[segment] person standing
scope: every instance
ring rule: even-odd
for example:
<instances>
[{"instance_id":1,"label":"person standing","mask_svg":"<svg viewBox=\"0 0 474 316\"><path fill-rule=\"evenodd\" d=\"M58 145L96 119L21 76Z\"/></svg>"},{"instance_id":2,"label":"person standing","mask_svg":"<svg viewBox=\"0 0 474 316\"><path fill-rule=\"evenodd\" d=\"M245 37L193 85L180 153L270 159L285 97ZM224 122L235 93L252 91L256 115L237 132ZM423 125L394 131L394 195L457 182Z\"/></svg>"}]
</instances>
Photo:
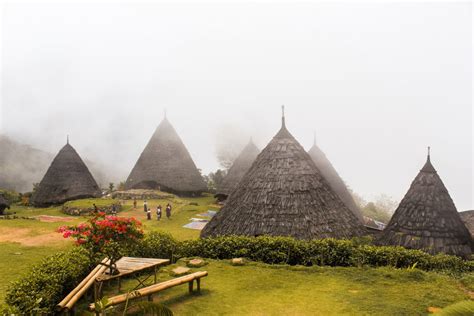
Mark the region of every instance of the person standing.
<instances>
[{"instance_id":1,"label":"person standing","mask_svg":"<svg viewBox=\"0 0 474 316\"><path fill-rule=\"evenodd\" d=\"M148 201L144 200L144 204L143 205L145 214L148 210L148 207L147 202Z\"/></svg>"},{"instance_id":2,"label":"person standing","mask_svg":"<svg viewBox=\"0 0 474 316\"><path fill-rule=\"evenodd\" d=\"M133 205L134 211L137 207L137 201L135 197L133 200Z\"/></svg>"},{"instance_id":3,"label":"person standing","mask_svg":"<svg viewBox=\"0 0 474 316\"><path fill-rule=\"evenodd\" d=\"M172 208L170 204L168 202L166 209L166 215L169 220L171 216L171 210Z\"/></svg>"},{"instance_id":4,"label":"person standing","mask_svg":"<svg viewBox=\"0 0 474 316\"><path fill-rule=\"evenodd\" d=\"M158 205L157 208L156 212L157 216L157 219L159 222L162 216L162 209L161 205Z\"/></svg>"},{"instance_id":5,"label":"person standing","mask_svg":"<svg viewBox=\"0 0 474 316\"><path fill-rule=\"evenodd\" d=\"M114 204L112 204L112 211L111 212L113 216L116 216L117 214L116 205Z\"/></svg>"},{"instance_id":6,"label":"person standing","mask_svg":"<svg viewBox=\"0 0 474 316\"><path fill-rule=\"evenodd\" d=\"M147 220L151 220L151 209L147 209L147 214L146 212L147 216Z\"/></svg>"}]
</instances>

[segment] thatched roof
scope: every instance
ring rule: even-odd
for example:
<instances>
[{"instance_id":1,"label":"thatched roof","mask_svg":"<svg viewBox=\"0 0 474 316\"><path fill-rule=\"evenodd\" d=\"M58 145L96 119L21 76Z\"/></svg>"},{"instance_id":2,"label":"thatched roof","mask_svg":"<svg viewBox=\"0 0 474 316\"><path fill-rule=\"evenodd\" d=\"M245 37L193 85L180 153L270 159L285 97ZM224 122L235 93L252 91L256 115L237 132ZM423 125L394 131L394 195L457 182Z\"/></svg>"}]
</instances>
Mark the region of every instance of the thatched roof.
<instances>
[{"instance_id":1,"label":"thatched roof","mask_svg":"<svg viewBox=\"0 0 474 316\"><path fill-rule=\"evenodd\" d=\"M459 214L462 220L469 231L471 235L472 238L474 238L474 210L470 210L468 211L460 212Z\"/></svg>"},{"instance_id":2,"label":"thatched roof","mask_svg":"<svg viewBox=\"0 0 474 316\"><path fill-rule=\"evenodd\" d=\"M236 189L240 181L246 173L250 168L258 155L260 151L253 142L251 139L250 141L235 160L224 179L217 189L216 196L220 196L223 198L227 197L232 192Z\"/></svg>"},{"instance_id":3,"label":"thatched roof","mask_svg":"<svg viewBox=\"0 0 474 316\"><path fill-rule=\"evenodd\" d=\"M266 147L259 155L234 192L229 196L225 205L212 219L201 232L201 237L224 235L244 235L255 236L262 235L291 236L301 239L309 239L331 237L340 238L358 236L365 233L364 229L355 216L344 204L322 176L307 153L286 128L283 116L281 129Z\"/></svg>"},{"instance_id":4,"label":"thatched roof","mask_svg":"<svg viewBox=\"0 0 474 316\"><path fill-rule=\"evenodd\" d=\"M31 199L32 204L36 206L47 206L57 204L61 204L67 201L76 199L94 197L101 197L101 192L96 182L81 158L72 146L68 142L59 152L51 164Z\"/></svg>"},{"instance_id":5,"label":"thatched roof","mask_svg":"<svg viewBox=\"0 0 474 316\"><path fill-rule=\"evenodd\" d=\"M408 191L398 207L378 242L385 245L394 245L423 250L432 254L443 253L466 257L472 253L472 240L468 230L462 221L447 190L432 164L429 155L427 161L411 185Z\"/></svg>"},{"instance_id":6,"label":"thatched roof","mask_svg":"<svg viewBox=\"0 0 474 316\"><path fill-rule=\"evenodd\" d=\"M10 204L9 203L4 197L2 193L0 193L0 209L4 208L9 207Z\"/></svg>"},{"instance_id":7,"label":"thatched roof","mask_svg":"<svg viewBox=\"0 0 474 316\"><path fill-rule=\"evenodd\" d=\"M317 145L315 138L314 144L308 152L310 156L314 162L316 166L320 171L323 176L327 181L335 193L337 193L340 198L345 204L356 216L361 222L365 222L364 221L362 214L359 208L354 201L352 196L346 186L344 182L335 169L324 153Z\"/></svg>"},{"instance_id":8,"label":"thatched roof","mask_svg":"<svg viewBox=\"0 0 474 316\"><path fill-rule=\"evenodd\" d=\"M202 193L207 189L206 185L200 173L196 167L188 151L175 130L166 117L159 125L133 168L125 184L126 189L159 189L166 192L187 195L193 195Z\"/></svg>"}]
</instances>

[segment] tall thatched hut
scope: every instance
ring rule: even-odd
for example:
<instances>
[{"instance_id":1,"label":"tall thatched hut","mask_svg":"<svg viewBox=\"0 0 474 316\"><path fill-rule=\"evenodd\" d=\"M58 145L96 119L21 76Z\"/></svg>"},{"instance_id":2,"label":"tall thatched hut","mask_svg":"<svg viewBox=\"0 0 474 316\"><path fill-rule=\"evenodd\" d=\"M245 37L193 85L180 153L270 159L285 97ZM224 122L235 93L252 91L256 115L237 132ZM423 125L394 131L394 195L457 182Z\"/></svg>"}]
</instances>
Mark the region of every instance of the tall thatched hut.
<instances>
[{"instance_id":1,"label":"tall thatched hut","mask_svg":"<svg viewBox=\"0 0 474 316\"><path fill-rule=\"evenodd\" d=\"M225 205L202 230L201 237L224 235L243 235L254 236L263 235L290 236L301 239L309 239L330 237L341 238L357 236L364 234L364 228L357 218L344 204L322 176L305 150L290 133L285 126L285 121L283 116L281 129L259 155L236 189L229 197Z\"/></svg>"},{"instance_id":2,"label":"tall thatched hut","mask_svg":"<svg viewBox=\"0 0 474 316\"><path fill-rule=\"evenodd\" d=\"M100 197L101 193L99 187L85 164L74 148L68 142L59 152L54 159L33 195L31 199L32 204L36 206L47 206L57 204L61 204L67 201L81 198Z\"/></svg>"},{"instance_id":3,"label":"tall thatched hut","mask_svg":"<svg viewBox=\"0 0 474 316\"><path fill-rule=\"evenodd\" d=\"M251 139L249 142L241 152L232 165L224 179L217 189L216 197L220 200L226 199L237 187L239 183L243 177L250 168L257 157L260 151Z\"/></svg>"},{"instance_id":4,"label":"tall thatched hut","mask_svg":"<svg viewBox=\"0 0 474 316\"><path fill-rule=\"evenodd\" d=\"M393 245L422 250L432 254L441 253L467 257L472 253L472 239L468 230L462 221L447 190L432 164L428 153L427 161L414 180L405 196L402 200L380 238L378 242L384 245Z\"/></svg>"},{"instance_id":5,"label":"tall thatched hut","mask_svg":"<svg viewBox=\"0 0 474 316\"><path fill-rule=\"evenodd\" d=\"M320 171L323 176L327 181L335 193L337 193L340 198L345 204L356 216L361 222L364 222L364 219L360 210L346 186L346 185L332 164L321 149L317 145L315 136L313 145L308 152L310 156L314 162L316 166Z\"/></svg>"},{"instance_id":6,"label":"tall thatched hut","mask_svg":"<svg viewBox=\"0 0 474 316\"><path fill-rule=\"evenodd\" d=\"M159 125L148 143L139 158L126 181L125 186L127 190L132 189L158 189L168 192L183 195L198 195L207 190L206 185L200 173L196 167L189 153L181 139L167 118L165 117Z\"/></svg>"}]
</instances>

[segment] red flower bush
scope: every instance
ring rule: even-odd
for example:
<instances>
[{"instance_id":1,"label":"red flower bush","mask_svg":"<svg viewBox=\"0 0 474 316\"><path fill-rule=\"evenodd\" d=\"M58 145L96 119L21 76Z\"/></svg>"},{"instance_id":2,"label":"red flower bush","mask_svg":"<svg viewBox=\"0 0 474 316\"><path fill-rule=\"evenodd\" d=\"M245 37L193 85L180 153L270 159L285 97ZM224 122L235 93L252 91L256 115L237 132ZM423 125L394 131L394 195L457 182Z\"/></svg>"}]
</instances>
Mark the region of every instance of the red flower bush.
<instances>
[{"instance_id":1,"label":"red flower bush","mask_svg":"<svg viewBox=\"0 0 474 316\"><path fill-rule=\"evenodd\" d=\"M99 213L88 221L89 222L73 226L64 226L59 228L58 232L63 234L63 238L74 238L76 244L86 248L90 251L92 256L106 256L111 260L110 267L110 273L114 273L116 261L119 259L134 247L139 239L143 238L143 232L140 222L134 218L117 217L103 213Z\"/></svg>"}]
</instances>

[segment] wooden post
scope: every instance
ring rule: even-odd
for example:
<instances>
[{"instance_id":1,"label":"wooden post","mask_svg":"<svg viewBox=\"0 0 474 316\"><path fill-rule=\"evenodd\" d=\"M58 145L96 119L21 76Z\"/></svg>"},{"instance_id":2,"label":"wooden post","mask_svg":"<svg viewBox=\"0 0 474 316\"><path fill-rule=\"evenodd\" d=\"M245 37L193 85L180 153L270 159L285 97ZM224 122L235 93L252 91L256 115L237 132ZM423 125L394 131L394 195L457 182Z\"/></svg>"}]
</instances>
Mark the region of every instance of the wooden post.
<instances>
[{"instance_id":1,"label":"wooden post","mask_svg":"<svg viewBox=\"0 0 474 316\"><path fill-rule=\"evenodd\" d=\"M151 293L149 296L148 294L148 301L150 302L154 301L153 300Z\"/></svg>"},{"instance_id":2,"label":"wooden post","mask_svg":"<svg viewBox=\"0 0 474 316\"><path fill-rule=\"evenodd\" d=\"M192 293L193 291L193 283L194 283L192 279L188 284L189 288L189 292Z\"/></svg>"},{"instance_id":3,"label":"wooden post","mask_svg":"<svg viewBox=\"0 0 474 316\"><path fill-rule=\"evenodd\" d=\"M157 267L155 264L154 269L154 284L158 283L157 282Z\"/></svg>"},{"instance_id":4,"label":"wooden post","mask_svg":"<svg viewBox=\"0 0 474 316\"><path fill-rule=\"evenodd\" d=\"M200 293L200 280L202 279L198 278L196 279L197 287L197 292Z\"/></svg>"}]
</instances>

